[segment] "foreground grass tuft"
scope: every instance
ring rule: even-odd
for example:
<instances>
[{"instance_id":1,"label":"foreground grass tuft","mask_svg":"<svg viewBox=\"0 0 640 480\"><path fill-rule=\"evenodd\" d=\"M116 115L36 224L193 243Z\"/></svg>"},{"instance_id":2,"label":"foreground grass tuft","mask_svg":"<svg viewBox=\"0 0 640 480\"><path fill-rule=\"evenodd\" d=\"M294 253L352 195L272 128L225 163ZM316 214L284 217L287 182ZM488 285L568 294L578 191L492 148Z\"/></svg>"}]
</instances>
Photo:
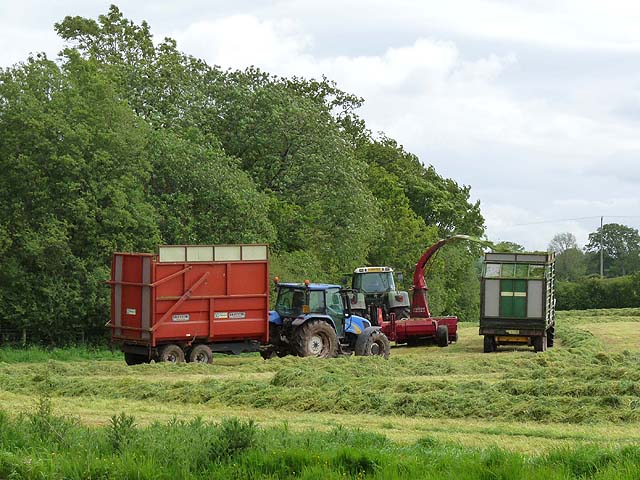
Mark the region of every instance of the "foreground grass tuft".
<instances>
[{"instance_id":1,"label":"foreground grass tuft","mask_svg":"<svg viewBox=\"0 0 640 480\"><path fill-rule=\"evenodd\" d=\"M327 478L433 479L437 478L476 479L494 478L515 479L633 479L640 469L640 446L611 449L586 448L557 450L541 456L528 456L496 448L476 449L424 439L409 445L392 443L383 436L339 427L327 432L310 431L294 434L285 426L268 429L258 428L251 420L225 419L215 424L196 419L188 422L176 420L164 424L156 423L146 427L137 427L134 418L121 414L114 417L110 425L100 428L89 428L47 412L48 423L32 423L30 419L39 413L40 406L33 414L11 418L0 410L0 478L40 479L45 478L87 479L92 478L182 479L211 478L250 479ZM66 425L57 432L60 441L52 441L50 425Z\"/></svg>"}]
</instances>

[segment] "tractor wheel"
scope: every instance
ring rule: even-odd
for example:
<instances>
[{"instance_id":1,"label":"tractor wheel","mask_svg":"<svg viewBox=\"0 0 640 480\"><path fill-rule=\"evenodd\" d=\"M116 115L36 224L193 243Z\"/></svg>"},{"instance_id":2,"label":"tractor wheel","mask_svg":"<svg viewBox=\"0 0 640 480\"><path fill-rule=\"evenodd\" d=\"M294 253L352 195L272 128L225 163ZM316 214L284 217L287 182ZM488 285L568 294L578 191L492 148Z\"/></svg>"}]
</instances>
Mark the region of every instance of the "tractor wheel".
<instances>
[{"instance_id":1,"label":"tractor wheel","mask_svg":"<svg viewBox=\"0 0 640 480\"><path fill-rule=\"evenodd\" d=\"M548 344L547 343L547 338L546 334L542 336L534 337L533 344L535 352L545 352L547 349Z\"/></svg>"},{"instance_id":2,"label":"tractor wheel","mask_svg":"<svg viewBox=\"0 0 640 480\"><path fill-rule=\"evenodd\" d=\"M148 362L148 357L145 355L138 354L125 352L124 355L125 360L126 364L130 366L135 365L146 363Z\"/></svg>"},{"instance_id":3,"label":"tractor wheel","mask_svg":"<svg viewBox=\"0 0 640 480\"><path fill-rule=\"evenodd\" d=\"M189 355L189 361L193 363L198 363L211 364L213 360L213 355L210 347L204 344L200 344L195 346L191 351Z\"/></svg>"},{"instance_id":4,"label":"tractor wheel","mask_svg":"<svg viewBox=\"0 0 640 480\"><path fill-rule=\"evenodd\" d=\"M369 327L359 334L356 341L355 349L355 356L381 356L387 359L390 353L390 342L384 333L378 329Z\"/></svg>"},{"instance_id":5,"label":"tractor wheel","mask_svg":"<svg viewBox=\"0 0 640 480\"><path fill-rule=\"evenodd\" d=\"M495 337L489 335L485 335L484 338L484 353L491 353L496 351L497 349L496 340L495 342Z\"/></svg>"},{"instance_id":6,"label":"tractor wheel","mask_svg":"<svg viewBox=\"0 0 640 480\"><path fill-rule=\"evenodd\" d=\"M260 350L260 355L264 360L268 360L274 357L276 354L275 350L271 349L267 349L269 350Z\"/></svg>"},{"instance_id":7,"label":"tractor wheel","mask_svg":"<svg viewBox=\"0 0 640 480\"><path fill-rule=\"evenodd\" d=\"M302 357L306 357L313 356L323 358L329 358L336 357L338 353L338 339L335 330L326 322L319 320L309 320L297 329L294 334L293 345L295 353Z\"/></svg>"},{"instance_id":8,"label":"tractor wheel","mask_svg":"<svg viewBox=\"0 0 640 480\"><path fill-rule=\"evenodd\" d=\"M410 312L409 308L404 307L406 308L398 308L391 311L396 314L396 320L399 320L410 317Z\"/></svg>"},{"instance_id":9,"label":"tractor wheel","mask_svg":"<svg viewBox=\"0 0 640 480\"><path fill-rule=\"evenodd\" d=\"M547 331L547 347L550 348L554 346L555 334L555 326L551 325Z\"/></svg>"},{"instance_id":10,"label":"tractor wheel","mask_svg":"<svg viewBox=\"0 0 640 480\"><path fill-rule=\"evenodd\" d=\"M183 350L177 345L173 344L169 344L164 346L160 349L158 357L158 361L162 362L177 363L183 363L185 360L185 355Z\"/></svg>"},{"instance_id":11,"label":"tractor wheel","mask_svg":"<svg viewBox=\"0 0 640 480\"><path fill-rule=\"evenodd\" d=\"M437 327L436 334L436 341L438 346L441 347L447 347L449 344L449 338L448 327L445 325L440 325Z\"/></svg>"}]
</instances>

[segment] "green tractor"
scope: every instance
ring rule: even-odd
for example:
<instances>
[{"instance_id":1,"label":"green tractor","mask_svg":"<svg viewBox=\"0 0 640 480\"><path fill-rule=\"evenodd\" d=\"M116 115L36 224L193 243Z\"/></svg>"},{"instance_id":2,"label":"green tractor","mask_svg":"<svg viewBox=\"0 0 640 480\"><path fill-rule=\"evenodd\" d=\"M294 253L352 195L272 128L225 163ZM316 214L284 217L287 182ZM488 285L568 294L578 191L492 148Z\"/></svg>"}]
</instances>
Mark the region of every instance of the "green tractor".
<instances>
[{"instance_id":1,"label":"green tractor","mask_svg":"<svg viewBox=\"0 0 640 480\"><path fill-rule=\"evenodd\" d=\"M384 321L388 321L390 313L394 313L397 319L408 318L410 314L410 302L408 292L400 291L396 288L393 269L389 267L357 267L351 276L353 293L350 297L351 303L351 309L355 314L369 319L375 326L378 322L378 312L381 312ZM402 283L402 274L398 272L398 280ZM347 284L347 276L342 281Z\"/></svg>"}]
</instances>

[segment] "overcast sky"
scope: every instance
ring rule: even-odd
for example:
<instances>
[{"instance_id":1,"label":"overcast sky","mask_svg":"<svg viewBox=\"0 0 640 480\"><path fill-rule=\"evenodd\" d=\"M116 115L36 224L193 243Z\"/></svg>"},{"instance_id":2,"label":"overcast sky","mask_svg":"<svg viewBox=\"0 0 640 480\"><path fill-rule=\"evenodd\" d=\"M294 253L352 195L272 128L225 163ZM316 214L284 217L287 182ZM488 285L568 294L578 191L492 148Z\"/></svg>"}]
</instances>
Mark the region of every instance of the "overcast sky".
<instances>
[{"instance_id":1,"label":"overcast sky","mask_svg":"<svg viewBox=\"0 0 640 480\"><path fill-rule=\"evenodd\" d=\"M179 49L225 68L243 68L252 64L278 75L329 76L343 89L366 98L360 113L373 131L383 131L442 174L472 187L473 198L480 200L490 239L516 241L531 249L545 249L555 232L572 231L582 246L599 224L601 214L605 220L640 227L640 1L449 0L445 2L420 0L226 1L173 0L148 2L122 1L117 3L128 19L148 21L157 40L167 36L177 39ZM30 52L44 51L53 58L63 47L52 26L66 15L96 16L107 11L110 2L95 1L0 1L0 65L5 67L25 59ZM552 220L582 218L558 223Z\"/></svg>"}]
</instances>

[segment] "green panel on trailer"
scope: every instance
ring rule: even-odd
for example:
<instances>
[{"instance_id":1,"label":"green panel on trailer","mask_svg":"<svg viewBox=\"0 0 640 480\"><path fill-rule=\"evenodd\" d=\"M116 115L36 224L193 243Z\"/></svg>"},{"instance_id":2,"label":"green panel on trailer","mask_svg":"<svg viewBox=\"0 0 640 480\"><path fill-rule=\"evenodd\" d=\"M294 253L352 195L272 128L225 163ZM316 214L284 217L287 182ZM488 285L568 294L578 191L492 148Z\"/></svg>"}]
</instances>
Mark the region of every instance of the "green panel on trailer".
<instances>
[{"instance_id":1,"label":"green panel on trailer","mask_svg":"<svg viewBox=\"0 0 640 480\"><path fill-rule=\"evenodd\" d=\"M513 316L519 318L525 318L527 315L527 280L514 280L513 312Z\"/></svg>"},{"instance_id":2,"label":"green panel on trailer","mask_svg":"<svg viewBox=\"0 0 640 480\"><path fill-rule=\"evenodd\" d=\"M526 280L511 280L504 279L500 281L500 317L508 317L525 318L527 313L527 295Z\"/></svg>"},{"instance_id":3,"label":"green panel on trailer","mask_svg":"<svg viewBox=\"0 0 640 480\"><path fill-rule=\"evenodd\" d=\"M506 280L504 279L500 281L500 312L499 310L500 317L513 317L513 280Z\"/></svg>"}]
</instances>

